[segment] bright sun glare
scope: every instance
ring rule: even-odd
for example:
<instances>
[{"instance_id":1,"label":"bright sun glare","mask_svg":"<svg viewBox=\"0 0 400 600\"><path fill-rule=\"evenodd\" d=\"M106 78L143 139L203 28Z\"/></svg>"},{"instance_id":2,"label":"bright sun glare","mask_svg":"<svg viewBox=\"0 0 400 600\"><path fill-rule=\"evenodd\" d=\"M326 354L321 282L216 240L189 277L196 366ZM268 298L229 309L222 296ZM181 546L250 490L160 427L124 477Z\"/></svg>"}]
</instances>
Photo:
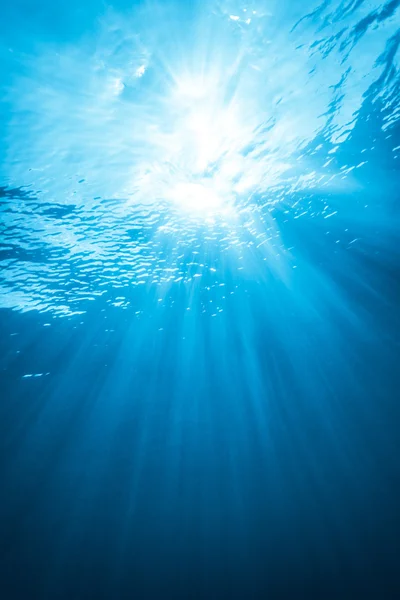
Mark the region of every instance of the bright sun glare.
<instances>
[{"instance_id":1,"label":"bright sun glare","mask_svg":"<svg viewBox=\"0 0 400 600\"><path fill-rule=\"evenodd\" d=\"M190 183L179 183L171 189L170 199L183 209L195 213L212 214L223 211L226 212L226 208L223 197L210 185L202 183L188 182Z\"/></svg>"},{"instance_id":2,"label":"bright sun glare","mask_svg":"<svg viewBox=\"0 0 400 600\"><path fill-rule=\"evenodd\" d=\"M242 148L246 141L246 133L238 117L238 106L234 103L228 104L221 101L221 81L201 81L196 78L187 78L177 82L172 95L171 101L178 111L170 148L175 152L171 162L181 168L174 175L170 188L166 194L166 199L179 208L196 215L228 214L232 209L234 200L239 190L238 181L241 175L242 164L239 157Z\"/></svg>"}]
</instances>

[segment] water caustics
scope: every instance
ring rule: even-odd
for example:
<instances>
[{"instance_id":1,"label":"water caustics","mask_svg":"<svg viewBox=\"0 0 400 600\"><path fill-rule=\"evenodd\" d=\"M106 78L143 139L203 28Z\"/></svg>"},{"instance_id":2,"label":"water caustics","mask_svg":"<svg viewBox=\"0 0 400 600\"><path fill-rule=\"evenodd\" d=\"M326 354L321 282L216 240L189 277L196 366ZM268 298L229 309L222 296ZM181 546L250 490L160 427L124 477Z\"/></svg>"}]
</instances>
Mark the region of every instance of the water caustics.
<instances>
[{"instance_id":1,"label":"water caustics","mask_svg":"<svg viewBox=\"0 0 400 600\"><path fill-rule=\"evenodd\" d=\"M37 45L31 55L5 48L12 76L3 89L2 126L5 130L4 159L0 174L2 189L2 226L0 306L21 310L40 309L68 315L85 310L83 302L109 293L109 303L127 307L130 302L129 290L137 286L159 286L165 291L176 284L219 286L224 277L219 272L224 259L239 269L250 268L256 254L281 279L294 266L289 247L285 249L274 215L278 209L297 216L335 217L338 209L329 205L329 192L353 185L354 168L366 163L362 156L354 164L337 167L334 154L350 139L364 103L379 98L384 109L383 127L388 136L399 118L399 2L329 1L321 2L210 2L186 10L174 3L147 3L122 14L109 9L98 21L94 30L72 43ZM315 192L315 202L301 202L302 192Z\"/></svg>"}]
</instances>

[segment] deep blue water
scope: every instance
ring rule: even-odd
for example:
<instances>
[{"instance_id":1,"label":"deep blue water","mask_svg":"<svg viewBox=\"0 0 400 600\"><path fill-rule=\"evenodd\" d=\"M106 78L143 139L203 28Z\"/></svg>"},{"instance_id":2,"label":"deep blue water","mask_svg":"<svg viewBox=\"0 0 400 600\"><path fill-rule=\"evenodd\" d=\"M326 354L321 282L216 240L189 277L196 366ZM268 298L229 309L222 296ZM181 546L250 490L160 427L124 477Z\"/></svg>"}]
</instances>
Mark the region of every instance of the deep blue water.
<instances>
[{"instance_id":1,"label":"deep blue water","mask_svg":"<svg viewBox=\"0 0 400 600\"><path fill-rule=\"evenodd\" d=\"M66 4L18 0L3 6L0 33L0 598L5 600L351 598L400 598L400 244L400 0L360 0L221 2L70 2Z\"/></svg>"}]
</instances>

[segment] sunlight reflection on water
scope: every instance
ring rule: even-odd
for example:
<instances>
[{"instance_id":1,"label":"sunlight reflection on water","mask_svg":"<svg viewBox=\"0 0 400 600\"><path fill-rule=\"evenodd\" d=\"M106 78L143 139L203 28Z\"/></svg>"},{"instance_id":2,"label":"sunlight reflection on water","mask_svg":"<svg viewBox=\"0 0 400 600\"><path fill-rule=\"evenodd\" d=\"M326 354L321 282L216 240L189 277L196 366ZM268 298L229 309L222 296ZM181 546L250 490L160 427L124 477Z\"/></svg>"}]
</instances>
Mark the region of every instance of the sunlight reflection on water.
<instances>
[{"instance_id":1,"label":"sunlight reflection on water","mask_svg":"<svg viewBox=\"0 0 400 600\"><path fill-rule=\"evenodd\" d=\"M41 260L5 261L0 296L1 305L19 309L36 308L70 314L81 299L101 295L109 285L118 287L193 280L187 269L188 256L204 247L204 235L216 254L230 250L242 255L247 247L259 247L262 259L283 278L281 255L287 255L287 268L291 268L290 252L284 248L272 216L274 206L282 204L298 216L319 214L332 218L337 212L329 206L328 192L342 187L356 185L353 170L365 163L362 156L338 170L333 161L335 152L352 134L364 99L370 94L385 96L390 109L385 127L389 128L399 119L395 107L397 77L388 76L397 64L398 20L395 3L359 3L358 9L349 2L336 2L292 8L286 3L253 3L252 8L235 3L208 3L196 14L183 14L178 5L136 7L130 15L108 11L90 34L73 43L50 48L43 43L32 56L21 56L8 92L6 158L0 175L5 186L28 189L28 194L5 194L3 209L6 242L18 245L23 251L41 253ZM90 270L91 284L81 282L80 291L55 294L49 267L58 269L55 282L65 279L72 266L81 276ZM326 194L317 207L302 204L295 194L311 190ZM201 255L195 267L200 270L216 266Z\"/></svg>"}]
</instances>

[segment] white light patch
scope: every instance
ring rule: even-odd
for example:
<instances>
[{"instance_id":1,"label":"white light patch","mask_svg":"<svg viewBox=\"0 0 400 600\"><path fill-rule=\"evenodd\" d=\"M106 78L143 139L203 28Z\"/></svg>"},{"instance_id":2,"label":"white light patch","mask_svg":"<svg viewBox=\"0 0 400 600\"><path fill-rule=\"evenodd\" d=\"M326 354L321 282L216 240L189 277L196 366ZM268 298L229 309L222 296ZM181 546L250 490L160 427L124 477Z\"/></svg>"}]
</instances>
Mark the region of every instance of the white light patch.
<instances>
[{"instance_id":1,"label":"white light patch","mask_svg":"<svg viewBox=\"0 0 400 600\"><path fill-rule=\"evenodd\" d=\"M145 65L141 65L136 71L136 77L140 78L141 77L143 76L146 70L146 66Z\"/></svg>"},{"instance_id":2,"label":"white light patch","mask_svg":"<svg viewBox=\"0 0 400 600\"><path fill-rule=\"evenodd\" d=\"M208 215L228 211L228 205L222 196L214 189L209 185L201 183L188 182L190 183L178 183L171 191L168 198L180 208L192 213Z\"/></svg>"}]
</instances>

